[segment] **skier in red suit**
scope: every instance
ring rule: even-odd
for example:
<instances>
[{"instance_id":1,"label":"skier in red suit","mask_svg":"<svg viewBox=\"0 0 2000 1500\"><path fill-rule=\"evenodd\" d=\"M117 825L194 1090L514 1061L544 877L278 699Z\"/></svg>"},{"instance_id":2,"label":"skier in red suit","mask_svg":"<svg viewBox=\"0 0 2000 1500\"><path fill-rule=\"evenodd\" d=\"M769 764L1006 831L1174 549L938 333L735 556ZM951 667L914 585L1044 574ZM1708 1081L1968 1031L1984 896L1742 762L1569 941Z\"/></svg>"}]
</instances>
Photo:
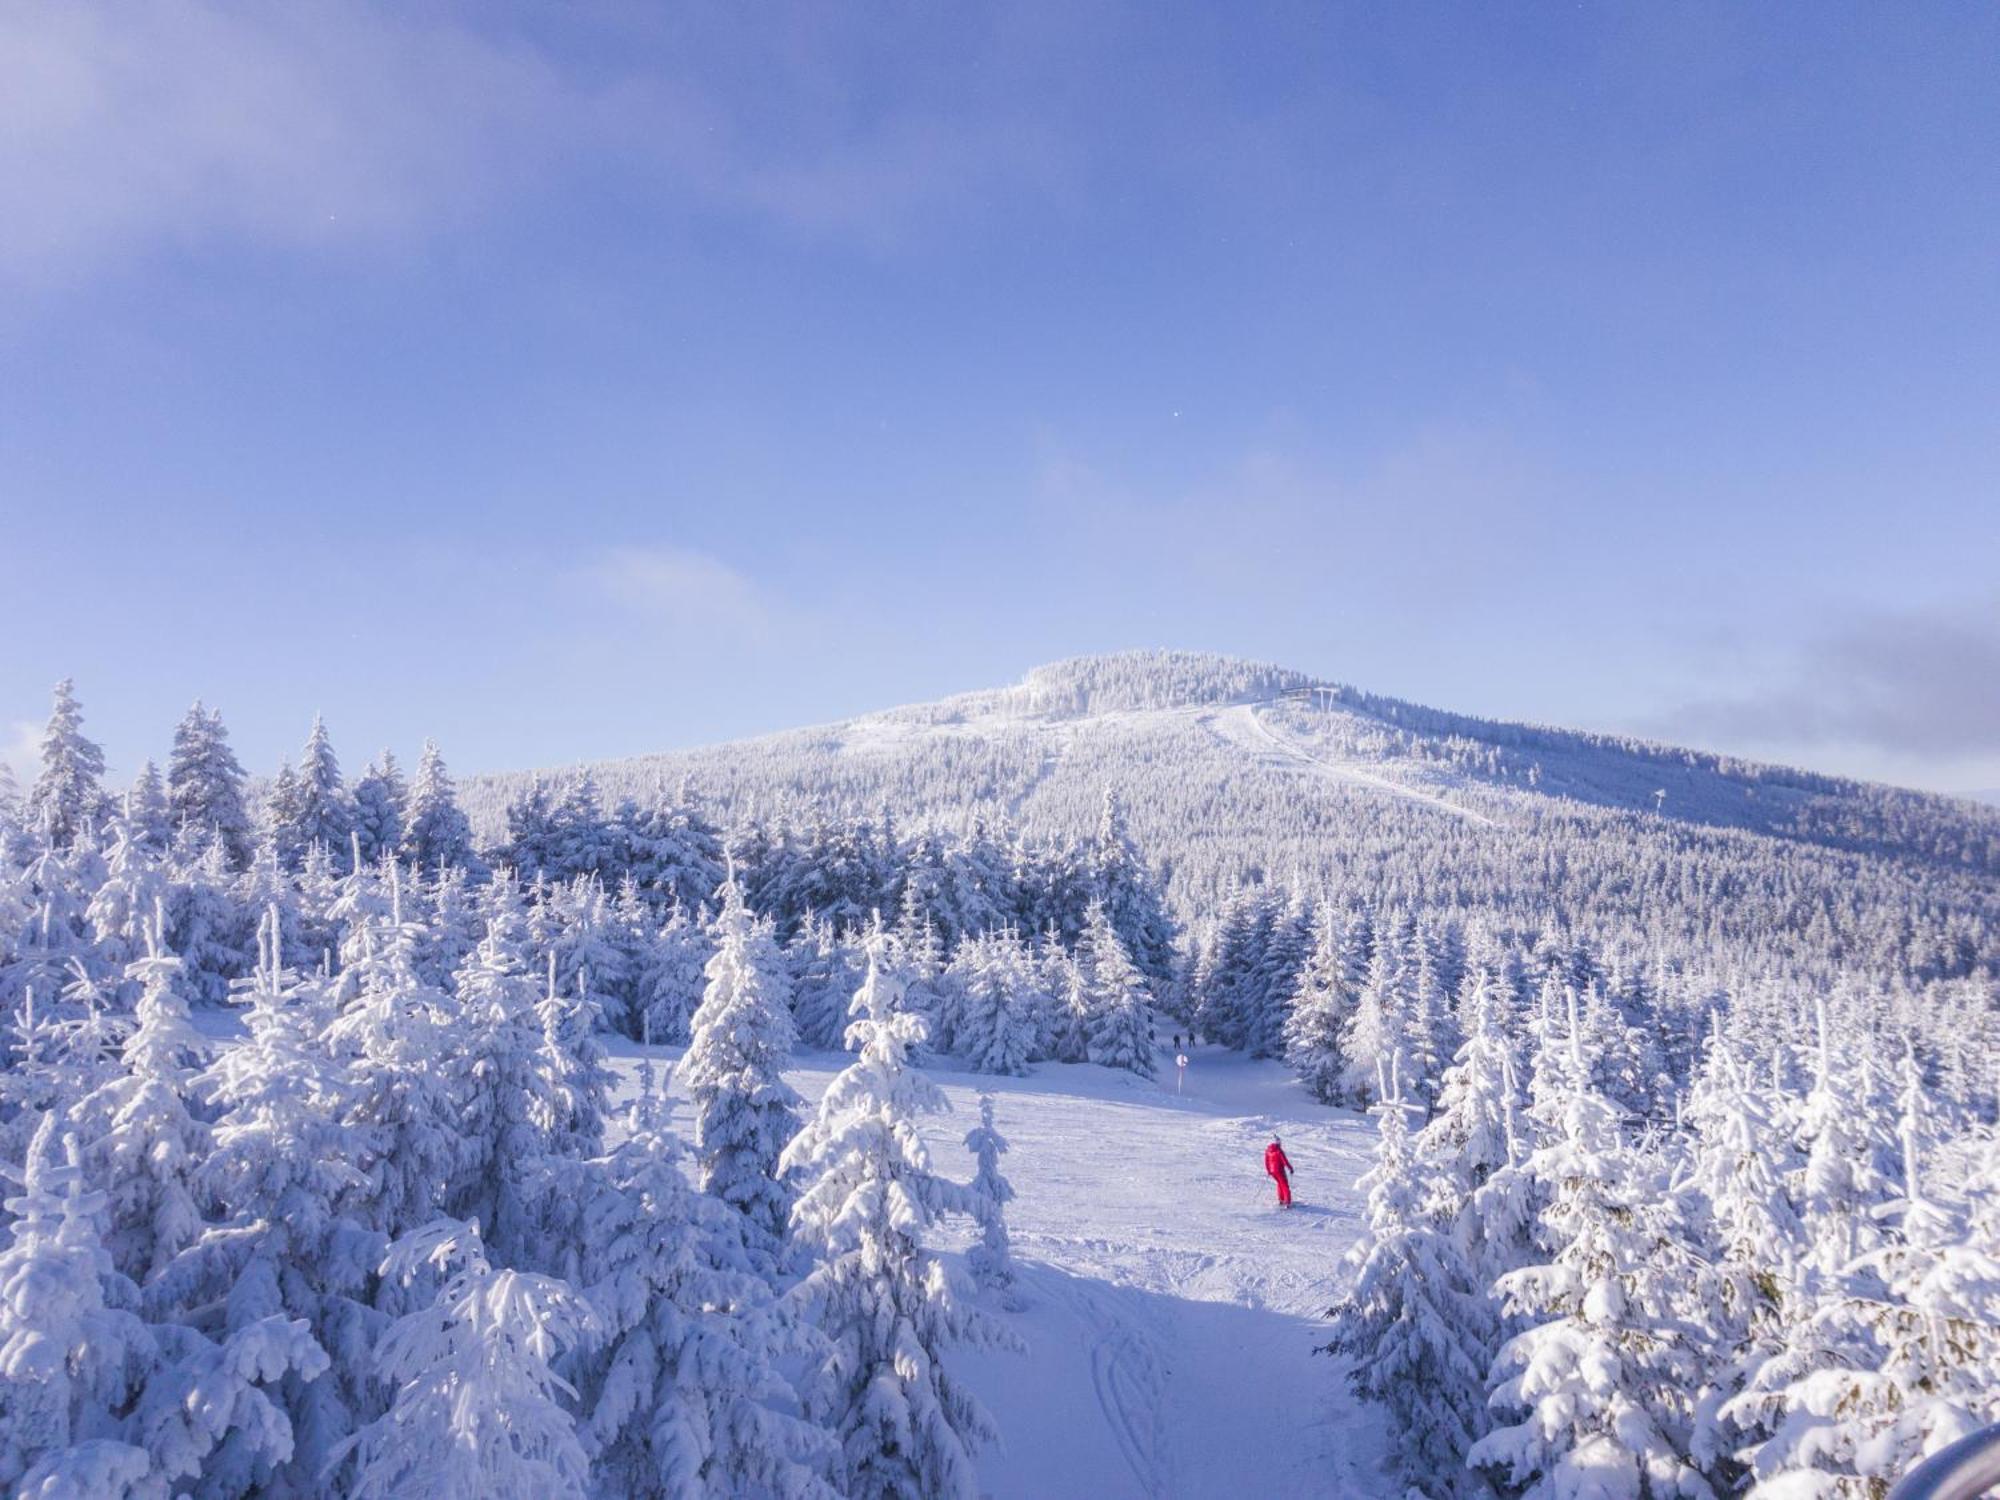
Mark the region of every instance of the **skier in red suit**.
<instances>
[{"instance_id":1,"label":"skier in red suit","mask_svg":"<svg viewBox=\"0 0 2000 1500\"><path fill-rule=\"evenodd\" d=\"M1288 1208L1292 1206L1292 1196L1289 1184L1289 1175L1293 1169L1278 1137L1274 1135L1265 1151L1264 1162L1267 1173L1276 1181L1279 1208Z\"/></svg>"}]
</instances>

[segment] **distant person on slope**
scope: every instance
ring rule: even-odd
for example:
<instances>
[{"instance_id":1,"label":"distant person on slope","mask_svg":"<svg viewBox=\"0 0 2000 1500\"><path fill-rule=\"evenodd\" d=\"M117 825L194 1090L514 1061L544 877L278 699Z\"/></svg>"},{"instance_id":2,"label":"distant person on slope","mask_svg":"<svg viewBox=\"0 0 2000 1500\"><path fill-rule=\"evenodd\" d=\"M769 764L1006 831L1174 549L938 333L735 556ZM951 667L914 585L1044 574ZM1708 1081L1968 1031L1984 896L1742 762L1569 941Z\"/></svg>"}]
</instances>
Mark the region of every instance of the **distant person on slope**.
<instances>
[{"instance_id":1,"label":"distant person on slope","mask_svg":"<svg viewBox=\"0 0 2000 1500\"><path fill-rule=\"evenodd\" d=\"M1292 1196L1289 1184L1289 1175L1293 1169L1278 1137L1275 1133L1265 1151L1264 1162L1266 1171L1276 1182L1279 1208L1288 1208L1292 1206Z\"/></svg>"}]
</instances>

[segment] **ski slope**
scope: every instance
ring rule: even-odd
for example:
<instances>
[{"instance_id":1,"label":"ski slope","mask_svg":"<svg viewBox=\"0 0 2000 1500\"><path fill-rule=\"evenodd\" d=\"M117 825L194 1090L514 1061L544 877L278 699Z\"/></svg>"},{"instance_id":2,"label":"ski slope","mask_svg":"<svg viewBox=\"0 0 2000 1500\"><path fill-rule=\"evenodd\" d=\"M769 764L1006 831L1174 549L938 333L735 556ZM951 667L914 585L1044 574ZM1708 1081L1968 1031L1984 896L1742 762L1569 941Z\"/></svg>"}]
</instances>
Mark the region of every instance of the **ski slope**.
<instances>
[{"instance_id":1,"label":"ski slope","mask_svg":"<svg viewBox=\"0 0 2000 1500\"><path fill-rule=\"evenodd\" d=\"M960 1350L952 1357L1000 1423L1005 1447L984 1456L982 1482L994 1500L1142 1500L1217 1497L1377 1497L1385 1493L1377 1424L1353 1406L1334 1360L1311 1352L1328 1335L1323 1313L1339 1291L1342 1257L1362 1227L1355 1179L1366 1169L1374 1135L1366 1118L1314 1104L1281 1067L1212 1048L1197 1048L1180 1097L1167 1060L1158 1083L1093 1066L1046 1064L1019 1080L932 1069L954 1107L925 1130L938 1167L961 1178L972 1172L961 1138L976 1121L979 1090L994 1092L999 1127L1013 1148L1002 1163L1019 1195L1008 1216L1020 1273L1020 1309L1002 1314L1030 1346L1026 1355ZM1297 1210L1279 1214L1260 1157L1274 1127L1296 1166ZM803 1054L789 1081L815 1102L844 1060L834 1054ZM641 1049L626 1044L613 1059L628 1091ZM653 1049L669 1065L678 1049Z\"/></svg>"},{"instance_id":2,"label":"ski slope","mask_svg":"<svg viewBox=\"0 0 2000 1500\"><path fill-rule=\"evenodd\" d=\"M1255 751L1273 754L1331 779L1383 791L1399 797L1424 804L1487 828L1499 828L1500 824L1493 819L1442 797L1372 771L1352 761L1329 761L1282 737L1257 714L1258 704L1240 704L1218 712L1208 722L1219 737Z\"/></svg>"}]
</instances>

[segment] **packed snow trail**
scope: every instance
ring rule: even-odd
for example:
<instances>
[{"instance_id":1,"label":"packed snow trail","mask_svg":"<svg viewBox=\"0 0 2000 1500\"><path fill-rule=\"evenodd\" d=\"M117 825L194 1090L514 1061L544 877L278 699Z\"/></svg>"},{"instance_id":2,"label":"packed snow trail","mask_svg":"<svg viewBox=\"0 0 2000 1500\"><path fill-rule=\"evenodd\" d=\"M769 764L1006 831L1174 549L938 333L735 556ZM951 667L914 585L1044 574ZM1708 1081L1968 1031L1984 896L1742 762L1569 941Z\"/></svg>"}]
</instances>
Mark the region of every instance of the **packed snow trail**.
<instances>
[{"instance_id":1,"label":"packed snow trail","mask_svg":"<svg viewBox=\"0 0 2000 1500\"><path fill-rule=\"evenodd\" d=\"M1333 1361L1311 1351L1328 1336L1324 1313L1341 1288L1341 1257L1361 1229L1355 1180L1367 1167L1374 1136L1365 1118L1314 1104L1281 1066L1208 1047L1192 1049L1184 1095L1175 1097L1172 1061L1163 1048L1159 1081L1085 1065L1041 1064L1027 1078L995 1078L932 1067L954 1110L925 1124L937 1166L962 1180L973 1170L961 1139L977 1118L979 1090L994 1092L998 1127L1012 1148L1001 1163L1019 1195L1008 1211L1023 1308L1002 1316L1031 1346L1026 1356L957 1349L950 1356L999 1422L1005 1446L982 1457L982 1488L996 1500L1202 1500L1206 1497L1377 1497L1385 1493L1379 1423L1356 1408ZM1261 1157L1274 1128L1293 1162L1299 1207L1280 1214ZM804 1054L786 1078L815 1101L843 1062L837 1054ZM615 1063L628 1090L638 1049L622 1046Z\"/></svg>"},{"instance_id":2,"label":"packed snow trail","mask_svg":"<svg viewBox=\"0 0 2000 1500\"><path fill-rule=\"evenodd\" d=\"M1209 720L1211 728L1225 740L1254 747L1261 745L1330 779L1376 788L1400 797L1421 802L1486 827L1501 827L1494 819L1434 794L1367 770L1351 762L1324 760L1278 734L1257 715L1257 704L1241 704L1219 711Z\"/></svg>"}]
</instances>

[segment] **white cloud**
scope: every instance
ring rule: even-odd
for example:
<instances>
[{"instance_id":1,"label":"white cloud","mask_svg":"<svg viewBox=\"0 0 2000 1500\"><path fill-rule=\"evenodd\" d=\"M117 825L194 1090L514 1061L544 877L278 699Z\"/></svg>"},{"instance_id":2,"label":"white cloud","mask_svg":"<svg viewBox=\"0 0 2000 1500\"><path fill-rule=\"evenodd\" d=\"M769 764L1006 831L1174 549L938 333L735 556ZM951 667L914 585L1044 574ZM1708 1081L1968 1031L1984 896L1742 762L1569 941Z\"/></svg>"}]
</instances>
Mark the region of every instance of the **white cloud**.
<instances>
[{"instance_id":1,"label":"white cloud","mask_svg":"<svg viewBox=\"0 0 2000 1500\"><path fill-rule=\"evenodd\" d=\"M942 81L896 78L887 108L868 107L841 78L873 44L869 26L827 21L805 6L783 19L705 23L570 14L556 37L582 45L544 46L494 12L307 0L265 6L222 0L156 0L141 6L35 2L0 8L0 283L65 286L147 256L245 245L294 253L405 245L586 163L657 208L749 215L792 233L880 249L947 218L983 212L993 191L1063 192L1074 145L1005 87L969 64ZM740 78L773 79L769 87L741 88Z\"/></svg>"},{"instance_id":2,"label":"white cloud","mask_svg":"<svg viewBox=\"0 0 2000 1500\"><path fill-rule=\"evenodd\" d=\"M573 574L582 591L612 603L624 611L685 629L715 632L747 644L762 644L777 627L777 608L751 578L717 558L695 550L671 547L622 547L609 550Z\"/></svg>"},{"instance_id":3,"label":"white cloud","mask_svg":"<svg viewBox=\"0 0 2000 1500\"><path fill-rule=\"evenodd\" d=\"M131 256L161 249L200 250L219 240L297 249L393 241L473 205L546 146L534 125L560 102L561 86L551 68L524 49L495 45L462 28L403 19L362 5L294 4L243 7L195 0L161 0L141 7L35 3L0 8L0 275L36 283L70 281Z\"/></svg>"}]
</instances>

